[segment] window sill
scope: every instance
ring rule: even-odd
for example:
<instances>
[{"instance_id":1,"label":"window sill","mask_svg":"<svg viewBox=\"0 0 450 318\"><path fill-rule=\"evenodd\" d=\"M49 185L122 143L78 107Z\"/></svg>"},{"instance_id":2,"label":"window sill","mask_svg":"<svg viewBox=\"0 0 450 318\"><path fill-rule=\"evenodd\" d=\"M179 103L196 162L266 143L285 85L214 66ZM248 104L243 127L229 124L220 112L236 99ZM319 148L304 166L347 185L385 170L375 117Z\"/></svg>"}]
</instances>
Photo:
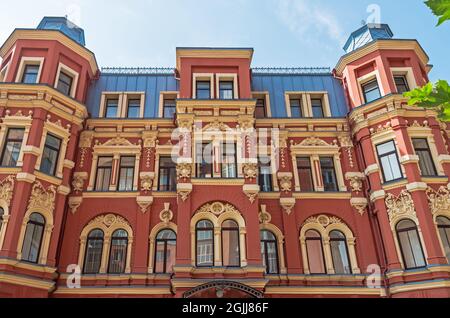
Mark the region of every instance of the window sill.
<instances>
[{"instance_id":1,"label":"window sill","mask_svg":"<svg viewBox=\"0 0 450 318\"><path fill-rule=\"evenodd\" d=\"M297 199L343 199L347 200L351 199L351 192L293 192L293 197Z\"/></svg>"},{"instance_id":2,"label":"window sill","mask_svg":"<svg viewBox=\"0 0 450 318\"><path fill-rule=\"evenodd\" d=\"M390 181L383 183L382 188L384 190L389 190L397 187L404 186L408 183L408 180L405 178L402 178L398 179Z\"/></svg>"},{"instance_id":3,"label":"window sill","mask_svg":"<svg viewBox=\"0 0 450 318\"><path fill-rule=\"evenodd\" d=\"M43 180L56 185L61 185L63 180L62 181L62 178L55 177L57 176L47 174L41 171L35 171L35 173L36 177Z\"/></svg>"},{"instance_id":4,"label":"window sill","mask_svg":"<svg viewBox=\"0 0 450 318\"><path fill-rule=\"evenodd\" d=\"M449 177L445 176L422 176L421 178L422 182L424 182L428 184L431 184L448 183L449 179Z\"/></svg>"}]
</instances>

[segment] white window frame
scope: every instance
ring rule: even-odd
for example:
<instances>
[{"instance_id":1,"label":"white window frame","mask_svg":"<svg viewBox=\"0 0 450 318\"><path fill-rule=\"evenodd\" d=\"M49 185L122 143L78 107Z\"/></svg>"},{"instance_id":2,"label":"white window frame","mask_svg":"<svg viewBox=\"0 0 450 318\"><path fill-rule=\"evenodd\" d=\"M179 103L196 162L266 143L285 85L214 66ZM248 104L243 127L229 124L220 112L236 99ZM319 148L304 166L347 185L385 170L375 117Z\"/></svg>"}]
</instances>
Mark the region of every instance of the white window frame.
<instances>
[{"instance_id":1,"label":"white window frame","mask_svg":"<svg viewBox=\"0 0 450 318\"><path fill-rule=\"evenodd\" d=\"M382 84L381 78L378 70L376 70L358 78L357 79L359 92L361 100L361 105L362 105L366 104L365 96L364 95L363 86L369 82L375 79L377 80L378 88L379 88L381 97L385 97L385 92L384 88Z\"/></svg>"},{"instance_id":2,"label":"white window frame","mask_svg":"<svg viewBox=\"0 0 450 318\"><path fill-rule=\"evenodd\" d=\"M418 87L418 86L413 73L413 69L410 67L394 67L390 69L392 74L392 78L394 82L394 86L396 87L394 77L399 76L404 76L407 82L408 86L410 90L413 90Z\"/></svg>"},{"instance_id":3,"label":"white window frame","mask_svg":"<svg viewBox=\"0 0 450 318\"><path fill-rule=\"evenodd\" d=\"M255 91L257 92L252 92L252 97L255 99L264 99L265 101L265 109L267 119L272 117L270 101L270 95L268 91L263 91L259 92Z\"/></svg>"},{"instance_id":4,"label":"white window frame","mask_svg":"<svg viewBox=\"0 0 450 318\"><path fill-rule=\"evenodd\" d=\"M180 96L178 91L162 91L160 92L159 103L158 114L159 118L164 118L164 100L167 99L178 99L179 97Z\"/></svg>"},{"instance_id":5,"label":"white window frame","mask_svg":"<svg viewBox=\"0 0 450 318\"><path fill-rule=\"evenodd\" d=\"M22 78L25 70L26 65L39 65L39 69L37 77L36 83L40 83L40 82L42 71L43 66L45 59L44 57L22 57L20 62L19 67L15 80L16 83L21 83Z\"/></svg>"},{"instance_id":6,"label":"white window frame","mask_svg":"<svg viewBox=\"0 0 450 318\"><path fill-rule=\"evenodd\" d=\"M124 92L123 94L122 103L122 107L119 106L120 111L119 112L121 116L119 116L119 118L132 119L134 118L128 118L128 101L131 99L139 99L140 101L140 105L139 118L143 118L144 117L145 97L145 92Z\"/></svg>"},{"instance_id":7,"label":"white window frame","mask_svg":"<svg viewBox=\"0 0 450 318\"><path fill-rule=\"evenodd\" d=\"M57 89L58 84L61 73L61 72L68 73L68 75L72 77L72 85L71 90L69 96L73 98L75 98L76 93L78 84L79 77L79 73L74 70L66 65L60 62L58 66L57 75L55 79L54 88Z\"/></svg>"},{"instance_id":8,"label":"white window frame","mask_svg":"<svg viewBox=\"0 0 450 318\"><path fill-rule=\"evenodd\" d=\"M192 97L193 99L197 99L196 93L197 89L197 81L210 81L210 99L214 99L214 74L212 73L193 73L192 90Z\"/></svg>"},{"instance_id":9,"label":"white window frame","mask_svg":"<svg viewBox=\"0 0 450 318\"><path fill-rule=\"evenodd\" d=\"M233 99L239 99L239 92L238 79L238 75L234 73L217 73L216 76L216 96L218 100L220 97L220 82L223 81L232 81L233 83Z\"/></svg>"},{"instance_id":10,"label":"white window frame","mask_svg":"<svg viewBox=\"0 0 450 318\"><path fill-rule=\"evenodd\" d=\"M291 99L301 99L301 104L303 116L302 118L311 119L321 119L319 118L314 118L312 108L312 99L322 99L322 104L324 116L323 118L328 118L332 117L329 99L329 95L328 91L285 91L285 97L286 113L288 118L292 118L291 106L290 103Z\"/></svg>"}]
</instances>

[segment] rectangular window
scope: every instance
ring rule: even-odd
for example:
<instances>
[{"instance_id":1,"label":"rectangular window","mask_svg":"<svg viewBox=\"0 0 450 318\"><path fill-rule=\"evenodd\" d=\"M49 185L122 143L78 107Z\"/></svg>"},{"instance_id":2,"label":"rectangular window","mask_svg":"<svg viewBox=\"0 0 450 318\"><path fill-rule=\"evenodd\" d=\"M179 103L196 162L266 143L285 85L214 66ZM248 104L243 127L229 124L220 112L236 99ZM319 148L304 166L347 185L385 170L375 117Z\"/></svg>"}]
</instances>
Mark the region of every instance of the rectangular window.
<instances>
[{"instance_id":1,"label":"rectangular window","mask_svg":"<svg viewBox=\"0 0 450 318\"><path fill-rule=\"evenodd\" d=\"M300 99L292 99L290 100L291 116L293 118L302 118L303 116L302 108L302 104Z\"/></svg>"},{"instance_id":2,"label":"rectangular window","mask_svg":"<svg viewBox=\"0 0 450 318\"><path fill-rule=\"evenodd\" d=\"M121 157L120 160L119 178L118 187L118 191L133 191L134 172L135 168L135 157Z\"/></svg>"},{"instance_id":3,"label":"rectangular window","mask_svg":"<svg viewBox=\"0 0 450 318\"><path fill-rule=\"evenodd\" d=\"M410 90L405 76L394 76L394 79L397 90L397 93L402 94L409 91Z\"/></svg>"},{"instance_id":4,"label":"rectangular window","mask_svg":"<svg viewBox=\"0 0 450 318\"><path fill-rule=\"evenodd\" d=\"M59 77L57 85L57 90L63 94L67 96L70 96L72 88L73 82L73 77L61 71L59 75Z\"/></svg>"},{"instance_id":5,"label":"rectangular window","mask_svg":"<svg viewBox=\"0 0 450 318\"><path fill-rule=\"evenodd\" d=\"M377 151L383 174L384 180L386 182L397 180L403 178L403 176L394 141L393 140L388 142L381 144L377 146Z\"/></svg>"},{"instance_id":6,"label":"rectangular window","mask_svg":"<svg viewBox=\"0 0 450 318\"><path fill-rule=\"evenodd\" d=\"M111 181L112 169L113 157L99 157L98 160L97 171L96 176L95 191L106 192L108 192Z\"/></svg>"},{"instance_id":7,"label":"rectangular window","mask_svg":"<svg viewBox=\"0 0 450 318\"><path fill-rule=\"evenodd\" d=\"M199 99L210 99L211 97L211 91L210 82L208 81L197 81L196 84L196 98Z\"/></svg>"},{"instance_id":8,"label":"rectangular window","mask_svg":"<svg viewBox=\"0 0 450 318\"><path fill-rule=\"evenodd\" d=\"M16 128L9 128L8 131L3 150L2 152L1 165L5 167L12 167L16 166L19 157L24 135L24 129Z\"/></svg>"},{"instance_id":9,"label":"rectangular window","mask_svg":"<svg viewBox=\"0 0 450 318\"><path fill-rule=\"evenodd\" d=\"M117 118L118 116L118 110L119 100L117 99L107 99L106 104L105 117L108 118Z\"/></svg>"},{"instance_id":10,"label":"rectangular window","mask_svg":"<svg viewBox=\"0 0 450 318\"><path fill-rule=\"evenodd\" d=\"M423 138L414 138L412 140L416 155L419 156L419 165L423 176L436 176L437 174L436 168L433 160L427 139Z\"/></svg>"},{"instance_id":11,"label":"rectangular window","mask_svg":"<svg viewBox=\"0 0 450 318\"><path fill-rule=\"evenodd\" d=\"M141 99L131 99L129 101L128 99L127 112L127 118L140 118Z\"/></svg>"},{"instance_id":12,"label":"rectangular window","mask_svg":"<svg viewBox=\"0 0 450 318\"><path fill-rule=\"evenodd\" d=\"M159 184L158 191L166 191L171 192L176 191L176 182L177 178L176 173L176 166L171 157L161 157L159 161Z\"/></svg>"},{"instance_id":13,"label":"rectangular window","mask_svg":"<svg viewBox=\"0 0 450 318\"><path fill-rule=\"evenodd\" d=\"M312 109L313 117L316 118L324 118L324 113L322 100L320 99L312 99L311 101L312 105Z\"/></svg>"},{"instance_id":14,"label":"rectangular window","mask_svg":"<svg viewBox=\"0 0 450 318\"><path fill-rule=\"evenodd\" d=\"M365 100L365 103L369 103L380 98L381 97L381 93L376 79L373 80L363 85L362 88Z\"/></svg>"},{"instance_id":15,"label":"rectangular window","mask_svg":"<svg viewBox=\"0 0 450 318\"><path fill-rule=\"evenodd\" d=\"M175 99L164 99L163 104L163 117L166 118L170 118L170 119L174 118L176 111L176 103Z\"/></svg>"},{"instance_id":16,"label":"rectangular window","mask_svg":"<svg viewBox=\"0 0 450 318\"><path fill-rule=\"evenodd\" d=\"M300 157L298 158L297 159L297 166L300 185L300 188L302 192L313 192L314 190L313 176L310 158L308 157Z\"/></svg>"},{"instance_id":17,"label":"rectangular window","mask_svg":"<svg viewBox=\"0 0 450 318\"><path fill-rule=\"evenodd\" d=\"M337 192L338 190L337 181L334 163L333 157L321 157L320 160L324 189L325 192Z\"/></svg>"},{"instance_id":18,"label":"rectangular window","mask_svg":"<svg viewBox=\"0 0 450 318\"><path fill-rule=\"evenodd\" d=\"M42 172L51 175L55 175L58 161L59 153L61 145L61 139L48 134L46 138L42 159L40 170Z\"/></svg>"},{"instance_id":19,"label":"rectangular window","mask_svg":"<svg viewBox=\"0 0 450 318\"><path fill-rule=\"evenodd\" d=\"M31 64L33 65L27 65L25 66L21 81L21 83L28 84L33 84L38 82L38 77L40 66L41 65L37 65Z\"/></svg>"},{"instance_id":20,"label":"rectangular window","mask_svg":"<svg viewBox=\"0 0 450 318\"><path fill-rule=\"evenodd\" d=\"M229 100L234 98L234 83L231 81L220 81L219 84L219 97L220 99Z\"/></svg>"},{"instance_id":21,"label":"rectangular window","mask_svg":"<svg viewBox=\"0 0 450 318\"><path fill-rule=\"evenodd\" d=\"M272 173L271 162L269 157L263 157L259 158L259 166L258 183L260 187L261 192L271 192L273 191L272 184Z\"/></svg>"},{"instance_id":22,"label":"rectangular window","mask_svg":"<svg viewBox=\"0 0 450 318\"><path fill-rule=\"evenodd\" d=\"M259 99L257 99L255 111L255 117L258 118L266 118L266 110L265 99L263 98Z\"/></svg>"},{"instance_id":23,"label":"rectangular window","mask_svg":"<svg viewBox=\"0 0 450 318\"><path fill-rule=\"evenodd\" d=\"M213 178L213 148L212 144L207 143L201 144L200 143L196 145L196 160L197 178Z\"/></svg>"},{"instance_id":24,"label":"rectangular window","mask_svg":"<svg viewBox=\"0 0 450 318\"><path fill-rule=\"evenodd\" d=\"M237 176L236 150L236 144L234 143L224 143L222 146L222 173L221 177L224 178L236 178Z\"/></svg>"}]
</instances>

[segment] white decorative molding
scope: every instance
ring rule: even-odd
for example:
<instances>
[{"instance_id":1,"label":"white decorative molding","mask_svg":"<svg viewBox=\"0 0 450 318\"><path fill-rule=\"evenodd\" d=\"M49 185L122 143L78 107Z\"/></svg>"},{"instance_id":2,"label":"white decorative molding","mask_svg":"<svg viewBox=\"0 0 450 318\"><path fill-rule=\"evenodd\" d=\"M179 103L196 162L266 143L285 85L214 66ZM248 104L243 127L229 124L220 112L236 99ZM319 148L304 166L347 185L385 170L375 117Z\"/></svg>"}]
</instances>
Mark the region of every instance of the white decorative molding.
<instances>
[{"instance_id":1,"label":"white decorative molding","mask_svg":"<svg viewBox=\"0 0 450 318\"><path fill-rule=\"evenodd\" d=\"M368 200L365 198L352 198L350 201L351 205L355 208L360 215L363 216L368 206Z\"/></svg>"},{"instance_id":2,"label":"white decorative molding","mask_svg":"<svg viewBox=\"0 0 450 318\"><path fill-rule=\"evenodd\" d=\"M388 211L389 218L391 225L394 227L398 220L404 217L410 217L416 220L416 215L415 206L411 194L407 190L403 190L398 196L393 195L395 194L389 193L387 195L385 201Z\"/></svg>"},{"instance_id":3,"label":"white decorative molding","mask_svg":"<svg viewBox=\"0 0 450 318\"><path fill-rule=\"evenodd\" d=\"M148 210L148 209L153 203L153 197L151 196L137 196L136 199L136 201L140 208L142 213L145 214Z\"/></svg>"},{"instance_id":4,"label":"white decorative molding","mask_svg":"<svg viewBox=\"0 0 450 318\"><path fill-rule=\"evenodd\" d=\"M268 224L270 223L272 218L270 213L267 210L267 209L266 205L261 205L261 207L259 215L259 220L260 224Z\"/></svg>"},{"instance_id":5,"label":"white decorative molding","mask_svg":"<svg viewBox=\"0 0 450 318\"><path fill-rule=\"evenodd\" d=\"M68 201L68 204L72 214L75 214L78 208L79 208L83 201L83 198L79 196L80 197L70 197Z\"/></svg>"},{"instance_id":6,"label":"white decorative molding","mask_svg":"<svg viewBox=\"0 0 450 318\"><path fill-rule=\"evenodd\" d=\"M365 176L363 173L357 172L347 172L345 175L346 181L347 179L350 183L350 184L352 191L357 193L362 192L363 182L364 178L365 180Z\"/></svg>"},{"instance_id":7,"label":"white decorative molding","mask_svg":"<svg viewBox=\"0 0 450 318\"><path fill-rule=\"evenodd\" d=\"M293 173L291 172L279 172L277 176L278 176L280 190L283 192L291 192L292 190L292 183Z\"/></svg>"},{"instance_id":8,"label":"white decorative molding","mask_svg":"<svg viewBox=\"0 0 450 318\"><path fill-rule=\"evenodd\" d=\"M379 190L371 193L370 198L371 202L374 202L380 199L384 199L386 196L386 192L383 190Z\"/></svg>"},{"instance_id":9,"label":"white decorative molding","mask_svg":"<svg viewBox=\"0 0 450 318\"><path fill-rule=\"evenodd\" d=\"M217 216L218 216L224 213L236 213L240 214L240 212L232 205L227 203L217 202L212 202L214 203L210 203L203 205L199 210L198 208L197 213L211 213Z\"/></svg>"},{"instance_id":10,"label":"white decorative molding","mask_svg":"<svg viewBox=\"0 0 450 318\"><path fill-rule=\"evenodd\" d=\"M84 187L84 183L88 178L88 173L86 172L75 172L74 175L72 183L73 191L76 192L82 192Z\"/></svg>"},{"instance_id":11,"label":"white decorative molding","mask_svg":"<svg viewBox=\"0 0 450 318\"><path fill-rule=\"evenodd\" d=\"M283 209L283 211L289 215L292 213L293 208L294 208L296 203L296 199L294 198L280 198L280 204Z\"/></svg>"},{"instance_id":12,"label":"white decorative molding","mask_svg":"<svg viewBox=\"0 0 450 318\"><path fill-rule=\"evenodd\" d=\"M379 167L377 163L370 165L366 168L364 172L366 176L370 176L371 174L376 173L379 171Z\"/></svg>"},{"instance_id":13,"label":"white decorative molding","mask_svg":"<svg viewBox=\"0 0 450 318\"><path fill-rule=\"evenodd\" d=\"M141 172L140 175L140 180L141 191L148 192L152 190L153 182L155 175L155 173L153 172Z\"/></svg>"},{"instance_id":14,"label":"white decorative molding","mask_svg":"<svg viewBox=\"0 0 450 318\"><path fill-rule=\"evenodd\" d=\"M450 216L450 184L446 187L442 186L436 191L430 187L427 190L427 195L431 212L435 218L440 214L442 214Z\"/></svg>"},{"instance_id":15,"label":"white decorative molding","mask_svg":"<svg viewBox=\"0 0 450 318\"><path fill-rule=\"evenodd\" d=\"M168 224L172 221L173 217L173 213L170 209L170 203L166 202L164 204L164 209L161 211L159 216L162 223Z\"/></svg>"},{"instance_id":16,"label":"white decorative molding","mask_svg":"<svg viewBox=\"0 0 450 318\"><path fill-rule=\"evenodd\" d=\"M306 220L303 225L314 223L319 224L323 227L325 228L333 224L343 224L342 220L339 218L334 216L320 215L318 216L313 216L307 219Z\"/></svg>"},{"instance_id":17,"label":"white decorative molding","mask_svg":"<svg viewBox=\"0 0 450 318\"><path fill-rule=\"evenodd\" d=\"M244 177L251 180L256 179L256 178L258 174L258 165L255 163L245 163L242 165L243 169Z\"/></svg>"},{"instance_id":18,"label":"white decorative molding","mask_svg":"<svg viewBox=\"0 0 450 318\"><path fill-rule=\"evenodd\" d=\"M419 161L420 160L418 155L414 155L409 154L402 156L400 159L400 163L404 164L411 163L418 163Z\"/></svg>"},{"instance_id":19,"label":"white decorative molding","mask_svg":"<svg viewBox=\"0 0 450 318\"><path fill-rule=\"evenodd\" d=\"M190 163L178 163L176 167L177 178L178 180L182 179L184 180L189 179L191 178L191 174L192 166Z\"/></svg>"},{"instance_id":20,"label":"white decorative molding","mask_svg":"<svg viewBox=\"0 0 450 318\"><path fill-rule=\"evenodd\" d=\"M428 185L424 182L414 182L406 185L406 187L409 192L420 191L426 191L428 187Z\"/></svg>"},{"instance_id":21,"label":"white decorative molding","mask_svg":"<svg viewBox=\"0 0 450 318\"><path fill-rule=\"evenodd\" d=\"M252 204L255 202L256 198L260 191L260 186L258 185L253 185L247 184L243 186L243 191L249 199Z\"/></svg>"},{"instance_id":22,"label":"white decorative molding","mask_svg":"<svg viewBox=\"0 0 450 318\"><path fill-rule=\"evenodd\" d=\"M55 186L51 185L47 188L46 188L38 181L33 184L31 194L28 205L28 210L43 210L48 212L53 213L56 195L56 190Z\"/></svg>"},{"instance_id":23,"label":"white decorative molding","mask_svg":"<svg viewBox=\"0 0 450 318\"><path fill-rule=\"evenodd\" d=\"M13 195L14 185L14 176L11 175L0 181L0 199L4 200L6 203L9 208L10 206Z\"/></svg>"},{"instance_id":24,"label":"white decorative molding","mask_svg":"<svg viewBox=\"0 0 450 318\"><path fill-rule=\"evenodd\" d=\"M177 194L179 195L183 202L184 202L187 200L193 189L193 185L190 183L178 183L177 186Z\"/></svg>"}]
</instances>

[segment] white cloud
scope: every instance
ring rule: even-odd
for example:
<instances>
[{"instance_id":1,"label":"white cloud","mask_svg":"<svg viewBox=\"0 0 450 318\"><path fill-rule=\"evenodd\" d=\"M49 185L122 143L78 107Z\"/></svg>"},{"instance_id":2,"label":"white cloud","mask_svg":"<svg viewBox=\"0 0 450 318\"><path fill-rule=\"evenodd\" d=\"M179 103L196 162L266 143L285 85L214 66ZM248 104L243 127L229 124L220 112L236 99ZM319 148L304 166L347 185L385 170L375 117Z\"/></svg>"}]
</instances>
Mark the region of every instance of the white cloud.
<instances>
[{"instance_id":1,"label":"white cloud","mask_svg":"<svg viewBox=\"0 0 450 318\"><path fill-rule=\"evenodd\" d=\"M320 41L320 36L326 36L333 41L341 43L343 40L343 32L338 20L331 11L317 3L317 1L301 0L274 0L277 4L276 9L276 13L279 19L288 27L291 32L295 33L298 37L307 42L313 42Z\"/></svg>"}]
</instances>

